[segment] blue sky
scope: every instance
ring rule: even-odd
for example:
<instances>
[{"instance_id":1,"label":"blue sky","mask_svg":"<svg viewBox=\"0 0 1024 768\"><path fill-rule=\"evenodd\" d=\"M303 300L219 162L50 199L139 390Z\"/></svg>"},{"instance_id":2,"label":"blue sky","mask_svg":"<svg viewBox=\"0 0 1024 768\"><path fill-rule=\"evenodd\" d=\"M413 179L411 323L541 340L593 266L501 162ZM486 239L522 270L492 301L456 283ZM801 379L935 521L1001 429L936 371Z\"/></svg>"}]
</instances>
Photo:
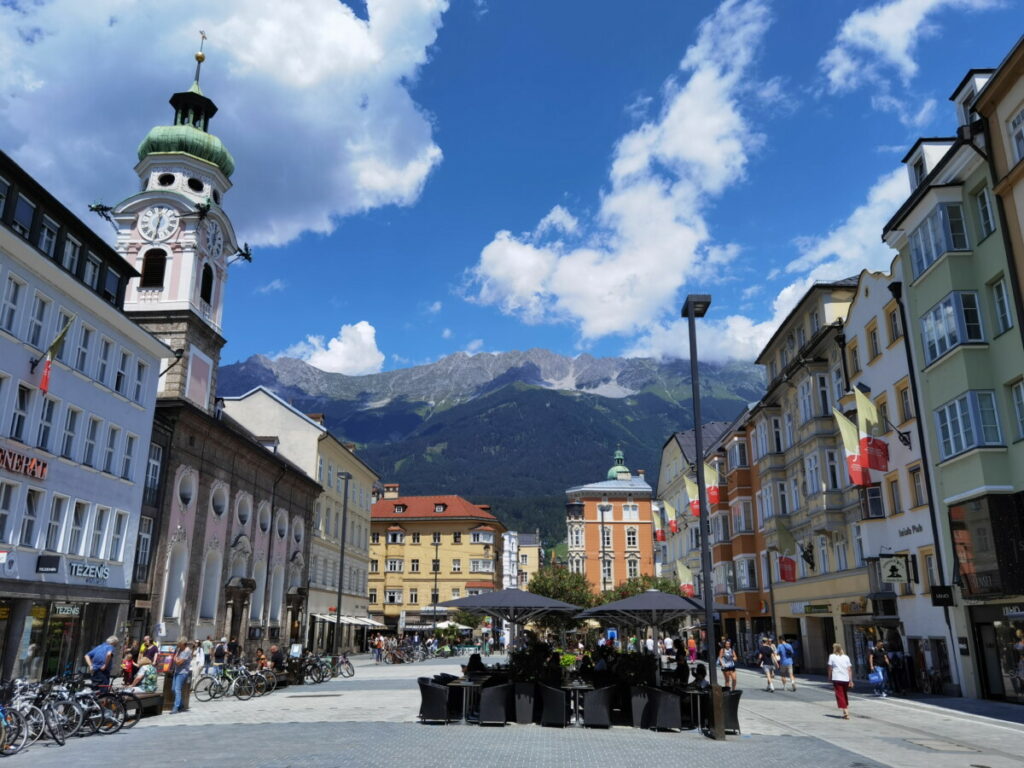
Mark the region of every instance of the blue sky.
<instances>
[{"instance_id":1,"label":"blue sky","mask_svg":"<svg viewBox=\"0 0 1024 768\"><path fill-rule=\"evenodd\" d=\"M150 126L169 120L169 93L188 87L197 29L209 34L202 87L222 108L210 127L235 154L238 170L224 205L242 239L254 244L254 262L232 268L225 314L225 361L288 351L326 369L356 374L429 361L446 354L545 347L561 353L686 355L677 311L686 292L707 291L715 297L701 342L709 357L750 359L810 282L888 266L891 255L879 241L880 228L908 191L899 160L918 135L950 135L955 119L948 96L969 68L996 66L1022 32L1020 0L787 0L666 1L390 0L344 5L328 0L161 4L98 0L94 3L1 4L0 24L0 145L79 212L92 200L115 202L133 192L134 149Z\"/></svg>"}]
</instances>

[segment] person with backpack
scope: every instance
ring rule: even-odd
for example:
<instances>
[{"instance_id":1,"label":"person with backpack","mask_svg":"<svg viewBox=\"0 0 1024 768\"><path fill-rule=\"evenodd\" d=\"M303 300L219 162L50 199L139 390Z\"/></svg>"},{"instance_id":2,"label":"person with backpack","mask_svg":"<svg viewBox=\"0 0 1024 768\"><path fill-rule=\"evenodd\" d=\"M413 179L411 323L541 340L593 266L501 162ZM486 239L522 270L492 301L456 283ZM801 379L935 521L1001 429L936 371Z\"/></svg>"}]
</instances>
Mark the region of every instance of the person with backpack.
<instances>
[{"instance_id":1,"label":"person with backpack","mask_svg":"<svg viewBox=\"0 0 1024 768\"><path fill-rule=\"evenodd\" d=\"M777 656L774 648L767 637L762 637L760 640L756 657L758 664L764 672L766 680L766 691L774 692L774 675Z\"/></svg>"},{"instance_id":2,"label":"person with backpack","mask_svg":"<svg viewBox=\"0 0 1024 768\"><path fill-rule=\"evenodd\" d=\"M779 676L783 683L783 689L785 692L787 684L791 686L794 693L796 689L795 679L793 671L795 659L795 652L793 646L788 640L787 636L782 636L781 641L777 648L779 663Z\"/></svg>"},{"instance_id":3,"label":"person with backpack","mask_svg":"<svg viewBox=\"0 0 1024 768\"><path fill-rule=\"evenodd\" d=\"M227 637L222 637L219 643L214 646L212 656L212 665L214 674L218 675L222 673L228 656L227 641Z\"/></svg>"}]
</instances>

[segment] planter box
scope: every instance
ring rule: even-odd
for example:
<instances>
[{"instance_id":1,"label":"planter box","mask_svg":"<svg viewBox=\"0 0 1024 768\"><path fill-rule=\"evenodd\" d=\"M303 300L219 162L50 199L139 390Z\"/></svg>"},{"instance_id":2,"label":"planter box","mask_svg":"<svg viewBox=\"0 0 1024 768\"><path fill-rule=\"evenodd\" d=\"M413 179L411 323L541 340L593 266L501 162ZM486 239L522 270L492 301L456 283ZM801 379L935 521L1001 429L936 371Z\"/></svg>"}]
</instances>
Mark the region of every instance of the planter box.
<instances>
[{"instance_id":1,"label":"planter box","mask_svg":"<svg viewBox=\"0 0 1024 768\"><path fill-rule=\"evenodd\" d=\"M515 682L514 687L515 709L515 722L518 724L530 724L536 722L535 711L536 713L536 684L532 682Z\"/></svg>"}]
</instances>

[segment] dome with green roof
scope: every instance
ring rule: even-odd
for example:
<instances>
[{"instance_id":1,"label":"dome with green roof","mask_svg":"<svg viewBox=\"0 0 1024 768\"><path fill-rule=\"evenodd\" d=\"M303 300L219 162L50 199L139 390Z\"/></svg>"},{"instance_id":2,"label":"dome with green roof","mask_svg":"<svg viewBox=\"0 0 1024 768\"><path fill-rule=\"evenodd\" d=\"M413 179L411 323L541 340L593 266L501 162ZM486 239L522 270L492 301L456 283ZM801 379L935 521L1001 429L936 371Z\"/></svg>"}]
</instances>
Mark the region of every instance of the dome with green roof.
<instances>
[{"instance_id":1,"label":"dome with green roof","mask_svg":"<svg viewBox=\"0 0 1024 768\"><path fill-rule=\"evenodd\" d=\"M624 459L624 455L623 450L619 449L615 451L614 458L615 463L609 470L607 474L607 480L614 480L618 479L620 473L631 475L629 468L625 466Z\"/></svg>"},{"instance_id":2,"label":"dome with green roof","mask_svg":"<svg viewBox=\"0 0 1024 768\"><path fill-rule=\"evenodd\" d=\"M152 154L161 153L181 153L188 154L216 165L227 178L231 176L235 168L235 160L218 137L190 125L179 124L168 126L154 126L138 147L138 156L140 160Z\"/></svg>"}]
</instances>

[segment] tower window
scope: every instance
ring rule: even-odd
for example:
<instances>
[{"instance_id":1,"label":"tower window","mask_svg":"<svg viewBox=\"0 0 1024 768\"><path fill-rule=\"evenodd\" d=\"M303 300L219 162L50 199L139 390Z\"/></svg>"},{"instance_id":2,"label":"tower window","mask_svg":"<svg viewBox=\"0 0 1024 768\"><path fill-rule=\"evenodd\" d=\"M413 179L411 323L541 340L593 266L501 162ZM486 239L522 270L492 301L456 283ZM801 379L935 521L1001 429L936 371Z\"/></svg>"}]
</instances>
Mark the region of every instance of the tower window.
<instances>
[{"instance_id":1,"label":"tower window","mask_svg":"<svg viewBox=\"0 0 1024 768\"><path fill-rule=\"evenodd\" d=\"M154 249L149 251L145 254L141 271L142 273L140 284L140 288L145 289L162 289L164 284L165 271L166 267L166 253L162 250Z\"/></svg>"},{"instance_id":2,"label":"tower window","mask_svg":"<svg viewBox=\"0 0 1024 768\"><path fill-rule=\"evenodd\" d=\"M219 205L221 200L219 190L218 192L215 188L212 192L212 196L215 203Z\"/></svg>"},{"instance_id":3,"label":"tower window","mask_svg":"<svg viewBox=\"0 0 1024 768\"><path fill-rule=\"evenodd\" d=\"M213 290L213 271L209 264L205 264L203 268L201 277L200 296L201 300L209 304L211 303Z\"/></svg>"},{"instance_id":4,"label":"tower window","mask_svg":"<svg viewBox=\"0 0 1024 768\"><path fill-rule=\"evenodd\" d=\"M175 179L174 174L170 173L164 173L159 175L157 180L159 185L165 187L170 186L174 183Z\"/></svg>"},{"instance_id":5,"label":"tower window","mask_svg":"<svg viewBox=\"0 0 1024 768\"><path fill-rule=\"evenodd\" d=\"M187 181L188 187L193 191L198 193L203 191L204 185L202 181L194 177L190 177Z\"/></svg>"}]
</instances>

